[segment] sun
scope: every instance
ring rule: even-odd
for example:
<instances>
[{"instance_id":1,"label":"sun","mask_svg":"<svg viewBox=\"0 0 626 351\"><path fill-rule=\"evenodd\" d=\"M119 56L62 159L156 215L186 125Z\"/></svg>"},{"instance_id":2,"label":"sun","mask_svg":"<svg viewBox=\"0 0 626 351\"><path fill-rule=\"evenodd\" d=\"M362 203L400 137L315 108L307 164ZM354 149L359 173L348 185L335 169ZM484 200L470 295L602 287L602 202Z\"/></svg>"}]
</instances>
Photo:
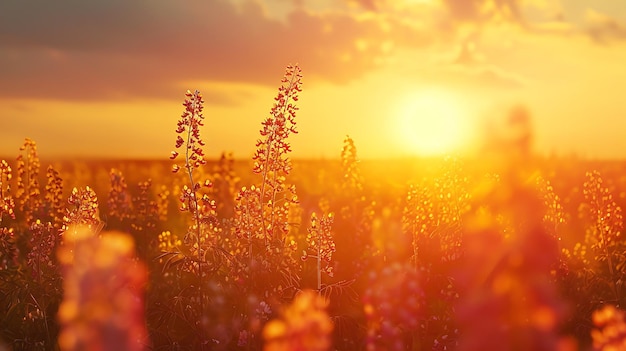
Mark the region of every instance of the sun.
<instances>
[{"instance_id":1,"label":"sun","mask_svg":"<svg viewBox=\"0 0 626 351\"><path fill-rule=\"evenodd\" d=\"M395 116L393 137L398 146L409 154L421 156L437 156L461 151L467 139L468 128L467 121L467 112L463 110L462 98L450 92L437 89L431 89L414 92L405 96L398 102Z\"/></svg>"}]
</instances>

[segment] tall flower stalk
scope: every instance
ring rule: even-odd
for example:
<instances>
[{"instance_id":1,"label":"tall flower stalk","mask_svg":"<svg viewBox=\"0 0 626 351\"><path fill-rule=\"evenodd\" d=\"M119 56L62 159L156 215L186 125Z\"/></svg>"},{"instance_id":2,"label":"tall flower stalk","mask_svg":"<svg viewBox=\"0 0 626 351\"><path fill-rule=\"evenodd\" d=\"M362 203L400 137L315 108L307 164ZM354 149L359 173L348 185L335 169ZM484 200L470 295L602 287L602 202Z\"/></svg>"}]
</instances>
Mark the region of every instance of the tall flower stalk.
<instances>
[{"instance_id":1,"label":"tall flower stalk","mask_svg":"<svg viewBox=\"0 0 626 351\"><path fill-rule=\"evenodd\" d=\"M236 199L236 222L242 224L236 228L237 235L247 241L250 266L253 267L253 242L258 239L262 240L264 248L269 252L282 253L281 245L295 246L284 240L289 231L289 206L298 202L294 186L287 187L285 183L286 177L291 172L291 161L287 155L292 149L287 139L292 134L297 134L295 116L298 109L295 104L298 100L298 94L302 91L301 84L301 69L297 66L288 65L269 117L262 122L262 127L260 131L261 139L257 140L257 149L253 157L254 164L253 172L262 176L260 186L243 187Z\"/></svg>"},{"instance_id":2,"label":"tall flower stalk","mask_svg":"<svg viewBox=\"0 0 626 351\"><path fill-rule=\"evenodd\" d=\"M624 228L622 210L620 206L616 203L610 190L603 182L601 174L597 171L586 173L586 180L583 186L583 192L585 203L581 206L580 210L589 222L585 239L586 243L594 251L596 261L601 262L605 261L607 265L609 276L609 283L614 295L615 301L618 302L621 295L621 284L616 283L622 280L624 274L623 265L619 264L621 254L620 251L620 240L621 233Z\"/></svg>"},{"instance_id":3,"label":"tall flower stalk","mask_svg":"<svg viewBox=\"0 0 626 351\"><path fill-rule=\"evenodd\" d=\"M362 194L363 189L362 182L363 182L359 167L359 160L357 156L357 149L353 139L349 136L345 136L344 143L341 154L341 160L343 175L342 190L351 196L357 197Z\"/></svg>"},{"instance_id":4,"label":"tall flower stalk","mask_svg":"<svg viewBox=\"0 0 626 351\"><path fill-rule=\"evenodd\" d=\"M201 230L201 214L199 210L198 193L202 185L194 180L194 170L205 164L204 153L201 147L205 145L200 136L200 128L203 124L204 117L202 113L204 101L199 91L191 92L189 90L185 93L186 98L182 104L185 108L177 125L176 133L178 134L176 141L176 149L184 150L184 162L182 167L178 164L174 165L172 171L176 173L184 169L189 180L189 186L185 185L182 190L180 197L181 206L180 210L190 212L195 223L196 237L198 260L201 260L201 239L202 235ZM179 155L179 151L172 151L170 158L173 160L177 159ZM202 277L201 265L198 261L198 272L200 277Z\"/></svg>"},{"instance_id":5,"label":"tall flower stalk","mask_svg":"<svg viewBox=\"0 0 626 351\"><path fill-rule=\"evenodd\" d=\"M98 199L94 190L88 186L81 188L73 188L68 199L68 205L65 216L63 218L62 232L67 233L73 225L83 225L88 227L98 233L104 224L100 221Z\"/></svg>"},{"instance_id":6,"label":"tall flower stalk","mask_svg":"<svg viewBox=\"0 0 626 351\"><path fill-rule=\"evenodd\" d=\"M27 228L38 217L42 203L38 180L40 168L40 162L37 151L37 146L34 140L26 138L24 143L20 150L20 154L17 158L17 186L16 197L20 211L24 214L23 219Z\"/></svg>"},{"instance_id":7,"label":"tall flower stalk","mask_svg":"<svg viewBox=\"0 0 626 351\"><path fill-rule=\"evenodd\" d=\"M293 208L298 202L294 186L286 186L286 178L292 168L288 154L292 151L288 140L291 135L297 133L295 117L298 109L295 104L301 91L301 69L296 65L288 65L269 115L262 123L260 138L256 143L257 150L253 156L253 173L260 175L260 181L248 187L242 187L235 200L235 217L233 223L234 234L240 240L241 256L248 256L247 269L239 271L245 279L246 290L249 297L266 299L273 298L285 298L284 292L298 287L300 278L297 273L299 268L294 257L297 245L294 237L290 237L290 230L295 225L289 220ZM258 319L256 311L257 303L250 303L248 310L248 329L240 335L253 335L258 329L254 321ZM243 338L241 344L250 349L258 340Z\"/></svg>"},{"instance_id":8,"label":"tall flower stalk","mask_svg":"<svg viewBox=\"0 0 626 351\"><path fill-rule=\"evenodd\" d=\"M333 217L332 213L322 217L321 219L318 219L316 213L313 213L311 217L311 226L307 229L308 233L306 240L309 248L303 252L302 261L311 258L316 259L317 289L318 293L321 293L322 279L322 272L324 272L331 277L333 276L333 268L330 264L332 259L332 255L336 250L334 241L331 233L331 229L333 221ZM321 266L324 261L325 267Z\"/></svg>"},{"instance_id":9,"label":"tall flower stalk","mask_svg":"<svg viewBox=\"0 0 626 351\"><path fill-rule=\"evenodd\" d=\"M288 65L284 76L281 80L281 85L273 106L270 112L270 116L262 124L262 128L260 132L261 138L256 142L257 149L253 158L255 162L253 172L262 175L262 182L260 188L261 201L268 204L271 210L268 218L262 215L263 234L266 244L269 238L275 239L276 234L275 227L280 216L280 212L275 210L279 194L285 190L284 180L291 170L291 160L286 156L291 150L291 146L287 140L290 135L297 133L295 117L298 109L295 104L298 100L298 94L302 91L301 84L301 69L297 66ZM287 227L282 229L286 231Z\"/></svg>"},{"instance_id":10,"label":"tall flower stalk","mask_svg":"<svg viewBox=\"0 0 626 351\"><path fill-rule=\"evenodd\" d=\"M192 93L189 89L185 94L183 105L185 108L178 122L176 131L178 135L176 141L175 148L180 151L172 151L169 159L176 160L182 154L184 158L182 164L175 164L171 170L176 174L183 168L189 181L189 185L184 186L180 195L181 211L187 211L191 213L193 223L189 232L195 232L195 242L194 246L196 257L191 257L191 267L196 269L199 281L198 288L200 304L200 314L204 317L204 299L202 287L203 275L202 267L205 262L205 251L203 251L203 240L202 225L213 212L215 205L205 193L199 201L201 188L212 186L208 180L202 184L194 179L194 171L206 163L202 148L205 144L200 136L200 127L204 125L203 107L204 101L198 89Z\"/></svg>"},{"instance_id":11,"label":"tall flower stalk","mask_svg":"<svg viewBox=\"0 0 626 351\"><path fill-rule=\"evenodd\" d=\"M45 208L45 212L51 221L54 227L59 230L61 229L63 222L64 209L63 204L63 180L60 176L59 172L51 166L49 166L46 173L47 183L45 187L45 193L44 198L46 206Z\"/></svg>"},{"instance_id":12,"label":"tall flower stalk","mask_svg":"<svg viewBox=\"0 0 626 351\"><path fill-rule=\"evenodd\" d=\"M15 219L15 202L11 192L10 182L12 178L12 171L10 166L5 160L1 160L0 163L0 223L2 223L3 216L7 216L12 219Z\"/></svg>"}]
</instances>

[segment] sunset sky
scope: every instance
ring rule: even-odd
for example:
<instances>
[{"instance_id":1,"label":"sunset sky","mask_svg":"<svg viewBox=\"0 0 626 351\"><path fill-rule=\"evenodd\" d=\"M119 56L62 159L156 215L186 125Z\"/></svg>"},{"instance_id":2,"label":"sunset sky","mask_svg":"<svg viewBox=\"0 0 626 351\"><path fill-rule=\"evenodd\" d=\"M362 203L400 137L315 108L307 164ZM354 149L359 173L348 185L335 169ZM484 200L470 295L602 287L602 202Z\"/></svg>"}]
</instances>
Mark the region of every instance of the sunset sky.
<instances>
[{"instance_id":1,"label":"sunset sky","mask_svg":"<svg viewBox=\"0 0 626 351\"><path fill-rule=\"evenodd\" d=\"M531 112L535 148L539 153L607 158L626 158L626 0L194 0L182 1L160 0L2 0L0 10L0 157L14 157L26 136L38 142L40 157L167 158L174 146L176 126L186 89L199 89L205 97L205 151L211 158L226 150L243 159L252 156L262 120L267 117L286 64L299 63L304 75L297 120L300 133L292 138L294 157L338 157L345 134L353 137L361 158L402 157L474 150L479 146L486 124L499 122L513 105L523 105Z\"/></svg>"}]
</instances>

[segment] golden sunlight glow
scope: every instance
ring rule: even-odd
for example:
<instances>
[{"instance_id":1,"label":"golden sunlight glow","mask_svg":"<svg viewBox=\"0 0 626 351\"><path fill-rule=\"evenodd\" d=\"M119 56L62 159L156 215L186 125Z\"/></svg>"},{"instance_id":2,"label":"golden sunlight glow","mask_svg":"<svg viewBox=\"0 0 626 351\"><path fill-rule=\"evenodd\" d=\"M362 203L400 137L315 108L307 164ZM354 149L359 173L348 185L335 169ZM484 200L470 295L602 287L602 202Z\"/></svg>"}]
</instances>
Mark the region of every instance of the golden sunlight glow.
<instances>
[{"instance_id":1,"label":"golden sunlight glow","mask_svg":"<svg viewBox=\"0 0 626 351\"><path fill-rule=\"evenodd\" d=\"M466 143L468 131L466 113L463 109L458 98L453 94L446 91L433 89L421 91L405 96L398 104L394 123L396 143L410 154L424 156L435 156L457 151Z\"/></svg>"},{"instance_id":2,"label":"golden sunlight glow","mask_svg":"<svg viewBox=\"0 0 626 351\"><path fill-rule=\"evenodd\" d=\"M397 0L399 1L390 2L394 9L404 11L414 9L412 10L418 9L422 11L426 8L436 8L442 5L439 0Z\"/></svg>"}]
</instances>

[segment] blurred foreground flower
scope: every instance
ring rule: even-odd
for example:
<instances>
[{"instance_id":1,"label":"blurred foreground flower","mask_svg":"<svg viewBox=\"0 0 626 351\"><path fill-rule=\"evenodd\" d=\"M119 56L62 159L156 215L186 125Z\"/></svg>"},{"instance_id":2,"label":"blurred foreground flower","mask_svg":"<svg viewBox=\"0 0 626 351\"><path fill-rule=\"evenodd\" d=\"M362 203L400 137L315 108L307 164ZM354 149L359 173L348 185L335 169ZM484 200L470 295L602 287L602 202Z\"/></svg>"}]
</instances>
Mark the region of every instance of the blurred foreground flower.
<instances>
[{"instance_id":1,"label":"blurred foreground flower","mask_svg":"<svg viewBox=\"0 0 626 351\"><path fill-rule=\"evenodd\" d=\"M333 327L326 310L328 304L326 300L313 291L307 290L297 295L293 302L282 314L282 318L273 320L267 323L263 331L263 336L266 341L264 348L265 351L320 351L329 350L331 345L331 335Z\"/></svg>"},{"instance_id":2,"label":"blurred foreground flower","mask_svg":"<svg viewBox=\"0 0 626 351\"><path fill-rule=\"evenodd\" d=\"M147 337L143 312L144 311L142 297L146 276L145 267L134 259L134 247L132 238L122 233L110 232L103 233L99 236L87 226L79 226L67 231L64 236L64 243L57 252L59 261L63 268L65 294L58 313L58 318L62 327L59 337L60 350L144 350Z\"/></svg>"},{"instance_id":3,"label":"blurred foreground flower","mask_svg":"<svg viewBox=\"0 0 626 351\"><path fill-rule=\"evenodd\" d=\"M602 351L614 351L626 349L626 324L624 311L617 309L611 305L607 305L600 309L595 311L592 318L596 329L592 331L591 335L593 340L593 350Z\"/></svg>"},{"instance_id":4,"label":"blurred foreground flower","mask_svg":"<svg viewBox=\"0 0 626 351\"><path fill-rule=\"evenodd\" d=\"M419 285L420 275L411 267L405 264L395 263L384 267L380 272L369 272L369 285L363 297L364 310L367 321L367 328L366 351L373 351L382 350L395 351L406 350L409 343L407 337L418 330L419 324L423 321L425 298L423 288Z\"/></svg>"},{"instance_id":5,"label":"blurred foreground flower","mask_svg":"<svg viewBox=\"0 0 626 351\"><path fill-rule=\"evenodd\" d=\"M495 350L564 350L573 348L559 332L560 323L564 319L567 308L552 281L550 272L559 262L557 238L546 230L544 223L543 199L527 180L524 169L518 165L507 170L496 183L486 178L484 184L477 187L472 208L465 216L463 223L463 236L464 254L459 263L455 277L460 289L460 298L457 308L457 317L461 328L460 351Z\"/></svg>"}]
</instances>

